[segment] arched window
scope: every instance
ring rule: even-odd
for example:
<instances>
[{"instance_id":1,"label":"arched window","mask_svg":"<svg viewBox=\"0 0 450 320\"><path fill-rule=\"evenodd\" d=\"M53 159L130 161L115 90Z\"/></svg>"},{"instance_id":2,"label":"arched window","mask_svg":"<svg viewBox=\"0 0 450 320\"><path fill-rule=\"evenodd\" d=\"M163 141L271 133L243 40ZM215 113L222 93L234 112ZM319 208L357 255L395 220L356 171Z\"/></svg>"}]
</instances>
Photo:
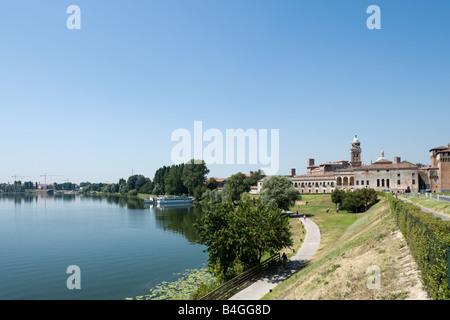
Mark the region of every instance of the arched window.
<instances>
[{"instance_id":1,"label":"arched window","mask_svg":"<svg viewBox=\"0 0 450 320\"><path fill-rule=\"evenodd\" d=\"M342 179L343 178L339 177L337 179L337 184L338 186L342 185Z\"/></svg>"},{"instance_id":2,"label":"arched window","mask_svg":"<svg viewBox=\"0 0 450 320\"><path fill-rule=\"evenodd\" d=\"M380 187L380 179L377 179L377 187Z\"/></svg>"},{"instance_id":3,"label":"arched window","mask_svg":"<svg viewBox=\"0 0 450 320\"><path fill-rule=\"evenodd\" d=\"M381 180L382 186L383 188L385 185L385 180L383 179Z\"/></svg>"},{"instance_id":4,"label":"arched window","mask_svg":"<svg viewBox=\"0 0 450 320\"><path fill-rule=\"evenodd\" d=\"M344 177L343 181L343 185L346 186L350 185L349 184L348 179L348 177Z\"/></svg>"}]
</instances>

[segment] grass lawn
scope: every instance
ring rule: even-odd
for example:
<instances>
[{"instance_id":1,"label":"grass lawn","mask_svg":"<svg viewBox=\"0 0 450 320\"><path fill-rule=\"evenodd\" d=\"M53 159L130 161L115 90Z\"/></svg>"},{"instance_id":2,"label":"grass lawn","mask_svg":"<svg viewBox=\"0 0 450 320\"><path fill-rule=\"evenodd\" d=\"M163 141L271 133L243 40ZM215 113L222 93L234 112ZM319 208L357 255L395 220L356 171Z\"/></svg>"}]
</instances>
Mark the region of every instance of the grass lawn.
<instances>
[{"instance_id":1,"label":"grass lawn","mask_svg":"<svg viewBox=\"0 0 450 320\"><path fill-rule=\"evenodd\" d=\"M336 214L335 205L331 200L331 196L328 194L322 194L318 195L302 195L302 201L308 201L308 204L304 205L293 205L290 209L293 213L298 211L301 216L304 214L318 225L321 233L321 249L326 245L335 241L343 234L347 227L351 225L361 214L348 213L347 211L341 210ZM329 213L326 213L327 208L330 208Z\"/></svg>"},{"instance_id":2,"label":"grass lawn","mask_svg":"<svg viewBox=\"0 0 450 320\"><path fill-rule=\"evenodd\" d=\"M440 201L435 200L437 199L432 199L428 198L413 196L405 196L404 198L409 200L415 204L422 206L428 209L445 215L449 217L450 217L450 202Z\"/></svg>"}]
</instances>

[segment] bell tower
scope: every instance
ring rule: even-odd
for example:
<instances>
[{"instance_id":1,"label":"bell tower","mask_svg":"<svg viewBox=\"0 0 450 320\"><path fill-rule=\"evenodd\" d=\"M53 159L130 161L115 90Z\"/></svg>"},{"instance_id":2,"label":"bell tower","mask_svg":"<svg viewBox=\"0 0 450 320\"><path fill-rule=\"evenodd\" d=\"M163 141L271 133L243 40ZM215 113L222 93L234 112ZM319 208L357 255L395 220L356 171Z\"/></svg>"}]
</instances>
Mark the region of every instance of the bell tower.
<instances>
[{"instance_id":1,"label":"bell tower","mask_svg":"<svg viewBox=\"0 0 450 320\"><path fill-rule=\"evenodd\" d=\"M362 163L361 160L361 151L360 142L358 139L356 133L355 136L352 142L351 152L351 156L350 163L352 167L360 167Z\"/></svg>"}]
</instances>

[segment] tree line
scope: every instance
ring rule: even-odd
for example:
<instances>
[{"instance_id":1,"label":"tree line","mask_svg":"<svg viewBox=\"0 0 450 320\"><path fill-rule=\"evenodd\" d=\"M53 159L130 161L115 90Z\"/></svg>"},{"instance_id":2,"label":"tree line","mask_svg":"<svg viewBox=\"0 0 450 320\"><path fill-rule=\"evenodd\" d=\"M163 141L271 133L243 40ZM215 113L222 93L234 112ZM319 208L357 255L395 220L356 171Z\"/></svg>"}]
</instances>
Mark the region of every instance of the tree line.
<instances>
[{"instance_id":1,"label":"tree line","mask_svg":"<svg viewBox=\"0 0 450 320\"><path fill-rule=\"evenodd\" d=\"M193 159L185 164L174 165L170 166L163 166L156 170L153 179L140 174L131 175L127 180L121 178L118 183L107 184L105 183L98 183L82 182L80 185L83 193L87 195L93 192L99 192L109 194L115 194L135 196L140 193L144 194L163 195L185 195L194 196L200 198L207 186L205 184L206 177L209 171L204 161L197 161Z\"/></svg>"},{"instance_id":2,"label":"tree line","mask_svg":"<svg viewBox=\"0 0 450 320\"><path fill-rule=\"evenodd\" d=\"M14 181L14 184L8 184L4 183L0 184L0 191L7 193L18 193L23 192L26 190L37 189L38 187L38 183L33 184L33 182L29 181L23 183L20 181Z\"/></svg>"}]
</instances>

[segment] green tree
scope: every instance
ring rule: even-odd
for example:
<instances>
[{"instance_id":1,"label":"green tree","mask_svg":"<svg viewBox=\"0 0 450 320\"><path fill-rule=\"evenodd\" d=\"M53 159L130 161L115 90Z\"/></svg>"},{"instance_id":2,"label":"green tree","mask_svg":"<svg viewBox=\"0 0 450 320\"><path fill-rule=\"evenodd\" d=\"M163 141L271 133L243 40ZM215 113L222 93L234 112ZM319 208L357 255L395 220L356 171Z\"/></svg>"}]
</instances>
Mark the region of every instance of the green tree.
<instances>
[{"instance_id":1,"label":"green tree","mask_svg":"<svg viewBox=\"0 0 450 320\"><path fill-rule=\"evenodd\" d=\"M203 197L202 196L203 194L207 189L205 185L199 185L195 188L194 193L194 195L193 195L196 201L201 201Z\"/></svg>"},{"instance_id":2,"label":"green tree","mask_svg":"<svg viewBox=\"0 0 450 320\"><path fill-rule=\"evenodd\" d=\"M143 186L147 183L151 182L151 180L142 175L138 175L135 181L134 188L139 193L142 186Z\"/></svg>"},{"instance_id":3,"label":"green tree","mask_svg":"<svg viewBox=\"0 0 450 320\"><path fill-rule=\"evenodd\" d=\"M140 193L149 194L151 194L154 188L154 186L152 182L147 182L145 185L140 188Z\"/></svg>"},{"instance_id":4,"label":"green tree","mask_svg":"<svg viewBox=\"0 0 450 320\"><path fill-rule=\"evenodd\" d=\"M129 196L137 196L138 193L137 193L136 189L132 189L134 190L130 190L128 193Z\"/></svg>"},{"instance_id":5,"label":"green tree","mask_svg":"<svg viewBox=\"0 0 450 320\"><path fill-rule=\"evenodd\" d=\"M345 192L342 190L336 188L331 194L331 201L336 204L336 209L342 205L342 203L344 196Z\"/></svg>"},{"instance_id":6,"label":"green tree","mask_svg":"<svg viewBox=\"0 0 450 320\"><path fill-rule=\"evenodd\" d=\"M165 190L166 194L177 195L181 195L187 193L187 190L182 181L183 167L176 165L172 165L174 166L171 166L165 179Z\"/></svg>"},{"instance_id":7,"label":"green tree","mask_svg":"<svg viewBox=\"0 0 450 320\"><path fill-rule=\"evenodd\" d=\"M209 169L207 168L206 164L203 160L201 161L192 159L186 164L184 166L182 177L183 184L186 188L189 195L194 195L194 192L198 186L203 186L205 182L207 174L209 173Z\"/></svg>"},{"instance_id":8,"label":"green tree","mask_svg":"<svg viewBox=\"0 0 450 320\"><path fill-rule=\"evenodd\" d=\"M366 212L368 208L377 202L377 195L375 190L371 188L364 188L357 191L361 192L362 198L363 204L364 202L364 208Z\"/></svg>"},{"instance_id":9,"label":"green tree","mask_svg":"<svg viewBox=\"0 0 450 320\"><path fill-rule=\"evenodd\" d=\"M224 187L224 191L229 200L236 204L237 201L239 201L242 193L251 191L250 190L250 185L249 185L246 177L244 173L238 172L227 179L225 184Z\"/></svg>"},{"instance_id":10,"label":"green tree","mask_svg":"<svg viewBox=\"0 0 450 320\"><path fill-rule=\"evenodd\" d=\"M133 175L128 178L127 183L128 190L132 190L135 189L136 180L138 179L138 175Z\"/></svg>"},{"instance_id":11,"label":"green tree","mask_svg":"<svg viewBox=\"0 0 450 320\"><path fill-rule=\"evenodd\" d=\"M210 268L219 279L226 280L234 276L237 270L245 269L259 264L264 253L274 254L285 247L292 245L292 235L290 231L289 218L277 208L265 206L259 199L247 199L239 202L236 207L230 202L218 204L207 211L205 215L195 225L200 238L199 243L205 245L209 254L208 263Z\"/></svg>"},{"instance_id":12,"label":"green tree","mask_svg":"<svg viewBox=\"0 0 450 320\"><path fill-rule=\"evenodd\" d=\"M342 204L342 208L353 213L363 212L365 205L362 194L361 192L354 191L356 192L349 192L345 193L343 199Z\"/></svg>"},{"instance_id":13,"label":"green tree","mask_svg":"<svg viewBox=\"0 0 450 320\"><path fill-rule=\"evenodd\" d=\"M261 201L266 205L279 208L285 210L289 210L290 205L294 202L300 198L299 191L294 188L292 184L291 180L286 177L280 176L274 176L264 180L260 194Z\"/></svg>"},{"instance_id":14,"label":"green tree","mask_svg":"<svg viewBox=\"0 0 450 320\"><path fill-rule=\"evenodd\" d=\"M165 180L169 172L170 168L171 167L164 166L160 168L155 172L155 173L153 181L155 188L157 184L158 186L158 190L160 190L161 191L157 194L163 194L165 190Z\"/></svg>"},{"instance_id":15,"label":"green tree","mask_svg":"<svg viewBox=\"0 0 450 320\"><path fill-rule=\"evenodd\" d=\"M250 177L248 177L248 182L250 186L256 186L258 181L263 178L265 177L265 176L264 172L260 169L252 173Z\"/></svg>"},{"instance_id":16,"label":"green tree","mask_svg":"<svg viewBox=\"0 0 450 320\"><path fill-rule=\"evenodd\" d=\"M160 195L163 194L164 191L163 190L161 186L159 185L161 184L155 183L154 186L154 190L153 188L152 194L156 195Z\"/></svg>"},{"instance_id":17,"label":"green tree","mask_svg":"<svg viewBox=\"0 0 450 320\"><path fill-rule=\"evenodd\" d=\"M124 195L128 193L128 188L126 184L121 184L119 188L119 193L122 195Z\"/></svg>"},{"instance_id":18,"label":"green tree","mask_svg":"<svg viewBox=\"0 0 450 320\"><path fill-rule=\"evenodd\" d=\"M214 177L210 177L212 178L209 178L208 183L207 181L206 187L211 190L217 189L218 186L217 181Z\"/></svg>"}]
</instances>

